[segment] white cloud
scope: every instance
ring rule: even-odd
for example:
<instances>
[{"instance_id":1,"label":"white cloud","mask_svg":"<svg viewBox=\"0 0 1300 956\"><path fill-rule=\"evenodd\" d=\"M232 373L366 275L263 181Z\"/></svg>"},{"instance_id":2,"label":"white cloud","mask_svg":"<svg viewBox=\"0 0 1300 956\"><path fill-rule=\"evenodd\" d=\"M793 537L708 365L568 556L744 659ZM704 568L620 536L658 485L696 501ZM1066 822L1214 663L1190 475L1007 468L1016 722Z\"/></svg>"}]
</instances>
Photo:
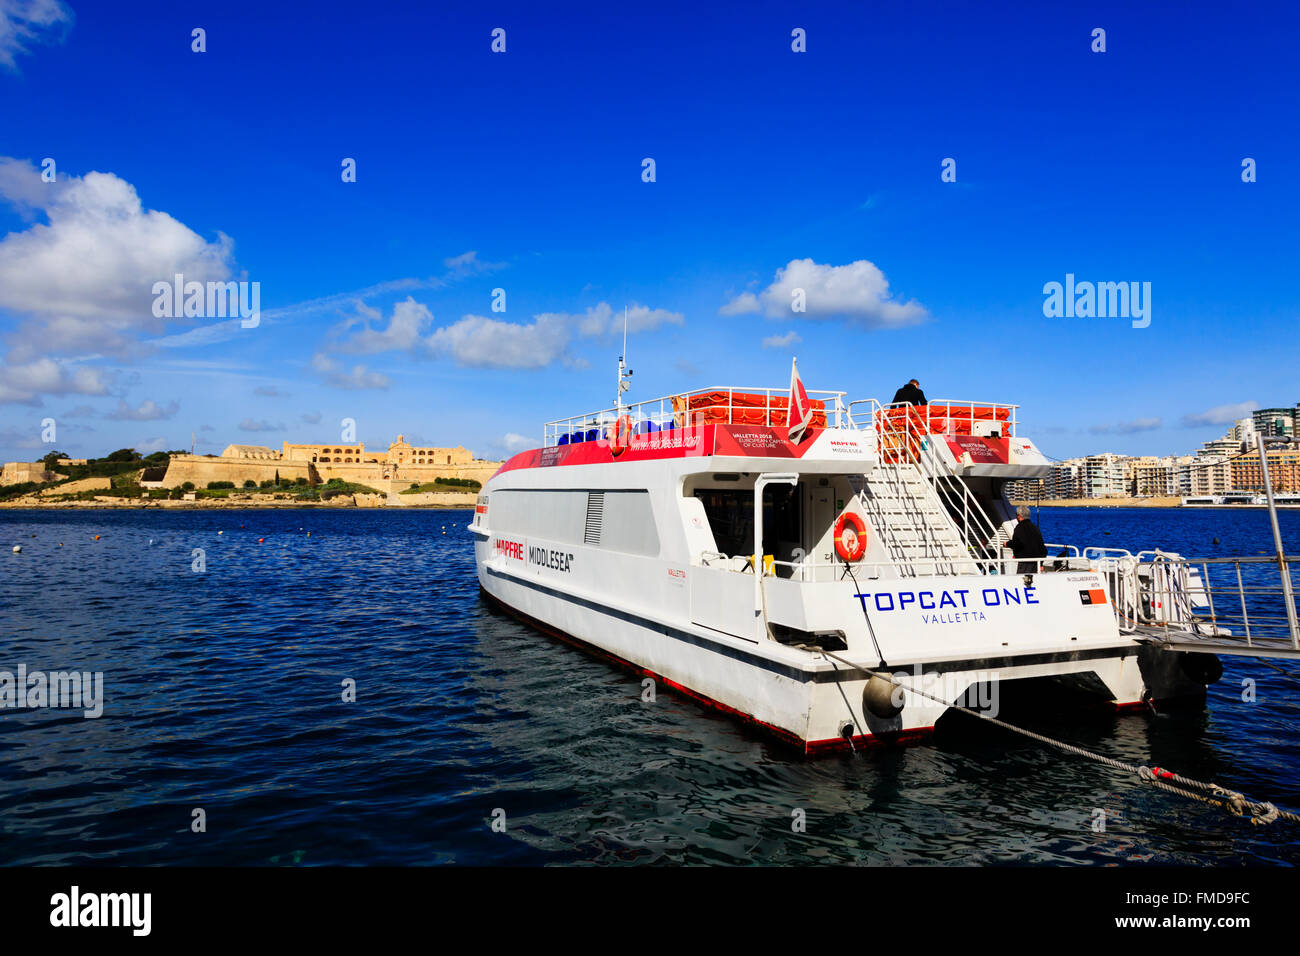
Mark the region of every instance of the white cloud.
<instances>
[{"instance_id":1,"label":"white cloud","mask_svg":"<svg viewBox=\"0 0 1300 956\"><path fill-rule=\"evenodd\" d=\"M244 418L237 426L239 430L247 432L261 432L282 431L286 430L284 424L272 424L264 419L259 421L249 418Z\"/></svg>"},{"instance_id":2,"label":"white cloud","mask_svg":"<svg viewBox=\"0 0 1300 956\"><path fill-rule=\"evenodd\" d=\"M358 315L336 328L312 364L320 372L333 373L340 367L329 353L376 354L401 351L416 357L448 356L461 366L485 368L542 368L560 360L575 368L587 367L586 359L568 353L574 337L607 338L622 333L624 316L604 301L580 313L541 313L526 323L470 314L453 323L427 332L435 318L427 307L410 297L396 304L385 325L382 313L360 302L356 303ZM666 325L683 325L685 320L681 313L634 304L627 308L628 334L648 332Z\"/></svg>"},{"instance_id":3,"label":"white cloud","mask_svg":"<svg viewBox=\"0 0 1300 956\"><path fill-rule=\"evenodd\" d=\"M36 165L0 156L0 197L19 208L39 210L47 220L0 238L0 309L20 319L7 338L8 350L0 367L0 402L39 403L41 394L104 394L106 383L103 371L75 367L58 357L102 353L125 355L135 347L137 334L162 332L171 320L153 316L153 283L183 273L188 281L225 280L233 271L232 243L224 234L211 243L166 213L145 209L132 185L110 173L89 172L83 178L60 173L57 182L43 183Z\"/></svg>"},{"instance_id":4,"label":"white cloud","mask_svg":"<svg viewBox=\"0 0 1300 956\"><path fill-rule=\"evenodd\" d=\"M254 396L273 398L285 398L290 397L290 393L282 391L276 386L260 386L254 389Z\"/></svg>"},{"instance_id":5,"label":"white cloud","mask_svg":"<svg viewBox=\"0 0 1300 956\"><path fill-rule=\"evenodd\" d=\"M602 301L580 314L564 316L573 322L579 334L589 337L621 335L624 325L624 313L613 309L608 303ZM661 309L654 309L634 303L626 309L627 330L629 334L653 331L664 325L684 325L685 320L683 314Z\"/></svg>"},{"instance_id":6,"label":"white cloud","mask_svg":"<svg viewBox=\"0 0 1300 956\"><path fill-rule=\"evenodd\" d=\"M751 292L744 292L719 308L719 315L730 316L760 312L762 307L756 295Z\"/></svg>"},{"instance_id":7,"label":"white cloud","mask_svg":"<svg viewBox=\"0 0 1300 956\"><path fill-rule=\"evenodd\" d=\"M0 155L0 195L28 219L34 218L35 213L39 211L49 199L52 184L43 181L39 169L30 162Z\"/></svg>"},{"instance_id":8,"label":"white cloud","mask_svg":"<svg viewBox=\"0 0 1300 956\"><path fill-rule=\"evenodd\" d=\"M404 300L395 304L387 327L378 329L371 327L370 322L381 318L381 313L359 302L357 306L363 317L349 321L339 330L345 332L358 323L362 329L351 337L339 342L336 347L338 351L353 354L373 354L390 351L408 351L420 344L422 335L434 318L429 308L409 296Z\"/></svg>"},{"instance_id":9,"label":"white cloud","mask_svg":"<svg viewBox=\"0 0 1300 956\"><path fill-rule=\"evenodd\" d=\"M756 311L757 304L768 317L822 319L841 318L869 328L891 328L917 324L928 319L928 310L913 300L903 302L890 297L888 280L877 266L864 259L840 266L815 263L811 258L793 260L777 270L773 282L757 296L747 292L731 300L719 310L721 314L732 315ZM792 311L795 290L803 290L805 310L801 313Z\"/></svg>"},{"instance_id":10,"label":"white cloud","mask_svg":"<svg viewBox=\"0 0 1300 956\"><path fill-rule=\"evenodd\" d=\"M538 446L536 439L515 433L508 433L500 440L500 445L509 453L516 453L532 449Z\"/></svg>"},{"instance_id":11,"label":"white cloud","mask_svg":"<svg viewBox=\"0 0 1300 956\"><path fill-rule=\"evenodd\" d=\"M42 441L39 429L25 430L6 428L0 431L0 447L30 449L45 447L46 443Z\"/></svg>"},{"instance_id":12,"label":"white cloud","mask_svg":"<svg viewBox=\"0 0 1300 956\"><path fill-rule=\"evenodd\" d=\"M348 390L387 389L390 384L389 378L382 373L369 371L366 366L357 363L349 371L339 362L322 353L317 353L313 358L311 364L314 369L322 374L326 383L335 387Z\"/></svg>"},{"instance_id":13,"label":"white cloud","mask_svg":"<svg viewBox=\"0 0 1300 956\"><path fill-rule=\"evenodd\" d=\"M167 420L175 416L179 410L179 404L174 399L165 406L160 406L153 400L147 399L137 408L132 408L123 400L119 399L116 410L106 414L106 418L117 420L136 421Z\"/></svg>"},{"instance_id":14,"label":"white cloud","mask_svg":"<svg viewBox=\"0 0 1300 956\"><path fill-rule=\"evenodd\" d=\"M162 451L166 450L170 447L170 443L163 437L152 437L139 442L134 446L137 451L146 454L158 451Z\"/></svg>"},{"instance_id":15,"label":"white cloud","mask_svg":"<svg viewBox=\"0 0 1300 956\"><path fill-rule=\"evenodd\" d=\"M303 423L310 424L318 424L322 418L321 412L310 412L308 413L304 413L299 417Z\"/></svg>"},{"instance_id":16,"label":"white cloud","mask_svg":"<svg viewBox=\"0 0 1300 956\"><path fill-rule=\"evenodd\" d=\"M1253 411L1257 410L1261 407L1257 401L1252 400L1231 404L1217 406L1200 413L1190 413L1182 417L1182 424L1187 427L1197 427L1211 425L1226 425L1235 423L1239 419L1249 417Z\"/></svg>"},{"instance_id":17,"label":"white cloud","mask_svg":"<svg viewBox=\"0 0 1300 956\"><path fill-rule=\"evenodd\" d=\"M1131 434L1159 429L1162 425L1162 419L1158 417L1146 417L1112 425L1099 425L1093 426L1088 430L1094 434Z\"/></svg>"},{"instance_id":18,"label":"white cloud","mask_svg":"<svg viewBox=\"0 0 1300 956\"><path fill-rule=\"evenodd\" d=\"M103 395L108 393L109 377L101 370L82 366L78 367L60 363L47 357L25 363L0 365L0 404L17 403L40 406L42 394L61 395L70 394Z\"/></svg>"},{"instance_id":19,"label":"white cloud","mask_svg":"<svg viewBox=\"0 0 1300 956\"><path fill-rule=\"evenodd\" d=\"M785 349L803 341L796 331L791 330L783 335L777 335L766 337L762 340L762 347L766 349Z\"/></svg>"},{"instance_id":20,"label":"white cloud","mask_svg":"<svg viewBox=\"0 0 1300 956\"><path fill-rule=\"evenodd\" d=\"M456 363L463 366L487 368L542 368L563 357L569 343L570 331L567 317L559 314L541 314L530 324L519 324L469 314L450 326L437 329L427 340L430 352L451 356Z\"/></svg>"},{"instance_id":21,"label":"white cloud","mask_svg":"<svg viewBox=\"0 0 1300 956\"><path fill-rule=\"evenodd\" d=\"M16 71L16 56L26 52L30 46L59 41L70 27L74 18L71 9L59 0L0 0L0 65Z\"/></svg>"},{"instance_id":22,"label":"white cloud","mask_svg":"<svg viewBox=\"0 0 1300 956\"><path fill-rule=\"evenodd\" d=\"M476 251L470 250L460 255L443 259L443 265L454 274L470 274L494 271L505 267L505 263L488 262L478 259Z\"/></svg>"},{"instance_id":23,"label":"white cloud","mask_svg":"<svg viewBox=\"0 0 1300 956\"><path fill-rule=\"evenodd\" d=\"M226 280L233 270L232 241L223 235L211 243L166 213L145 209L133 186L111 173L91 172L80 178L61 173L58 182L46 184L45 198L36 200L48 220L0 239L0 307L27 318L12 341L9 361L25 361L50 351L69 354L88 351L127 352L135 332L162 332L170 319L154 317L152 284L181 272L187 281ZM41 175L34 164L16 172L12 160L0 184L4 198L31 202L30 178Z\"/></svg>"}]
</instances>

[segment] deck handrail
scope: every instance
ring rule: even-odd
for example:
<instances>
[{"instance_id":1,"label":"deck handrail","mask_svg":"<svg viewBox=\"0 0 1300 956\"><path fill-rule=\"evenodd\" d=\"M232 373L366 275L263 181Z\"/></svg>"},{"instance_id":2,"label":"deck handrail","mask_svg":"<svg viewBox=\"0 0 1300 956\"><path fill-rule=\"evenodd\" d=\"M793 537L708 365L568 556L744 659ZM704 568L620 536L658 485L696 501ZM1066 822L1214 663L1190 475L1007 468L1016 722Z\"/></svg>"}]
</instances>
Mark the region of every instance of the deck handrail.
<instances>
[{"instance_id":1,"label":"deck handrail","mask_svg":"<svg viewBox=\"0 0 1300 956\"><path fill-rule=\"evenodd\" d=\"M772 425L773 410L784 414L785 409L780 400L789 401L789 388L716 386L682 391L656 398L597 410L544 423L543 448L559 444L561 437L596 429L600 439L620 416L628 416L635 427L647 422L662 427L685 427L697 422L677 423L678 414L687 414L698 419L705 412L725 409L727 422L733 422L737 410L756 411L755 405L736 404L736 396L762 395L765 401L765 424ZM846 419L845 391L807 390L809 399L823 402L828 425L842 427ZM693 397L726 392L727 401L691 408L690 401Z\"/></svg>"},{"instance_id":2,"label":"deck handrail","mask_svg":"<svg viewBox=\"0 0 1300 956\"><path fill-rule=\"evenodd\" d=\"M977 421L995 421L1007 425L1006 432L1002 437L1017 437L1019 404L982 401L940 399L929 401L927 405L915 406L905 402L882 403L875 399L859 399L848 403L849 419L853 427L863 430L874 428L880 411L908 408L924 409L927 426L926 433L930 434L928 427L931 411L937 408L944 410L941 416L951 428L952 423L969 422L972 426ZM976 418L976 409L994 409L994 419ZM1005 420L996 418L996 409L1009 409L1008 416ZM857 410L856 406L865 406L864 410Z\"/></svg>"}]
</instances>

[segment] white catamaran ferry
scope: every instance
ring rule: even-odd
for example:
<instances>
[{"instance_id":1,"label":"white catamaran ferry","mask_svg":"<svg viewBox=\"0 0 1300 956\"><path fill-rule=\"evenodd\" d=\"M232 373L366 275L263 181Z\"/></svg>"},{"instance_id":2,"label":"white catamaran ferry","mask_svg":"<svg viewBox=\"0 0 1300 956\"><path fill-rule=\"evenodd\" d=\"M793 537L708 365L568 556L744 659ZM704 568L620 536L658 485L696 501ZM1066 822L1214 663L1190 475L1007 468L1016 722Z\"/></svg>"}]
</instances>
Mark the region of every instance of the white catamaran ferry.
<instances>
[{"instance_id":1,"label":"white catamaran ferry","mask_svg":"<svg viewBox=\"0 0 1300 956\"><path fill-rule=\"evenodd\" d=\"M1003 549L1017 521L1003 488L1008 480L1044 476L1050 463L1018 428L1014 404L938 401L925 406L883 405L874 400L847 402L845 392L807 392L793 374L790 389L718 387L623 405L626 380L620 359L619 400L610 409L546 423L541 447L512 456L483 488L471 526L482 593L512 614L553 635L585 646L717 709L749 721L808 754L923 736L949 707L988 683L1033 678L1057 678L1126 710L1173 696L1202 695L1221 670L1211 654L1171 650L1171 634L1190 642L1211 632L1202 622L1207 590L1199 570L1175 555L1047 545L1051 557L1024 562Z\"/></svg>"}]
</instances>

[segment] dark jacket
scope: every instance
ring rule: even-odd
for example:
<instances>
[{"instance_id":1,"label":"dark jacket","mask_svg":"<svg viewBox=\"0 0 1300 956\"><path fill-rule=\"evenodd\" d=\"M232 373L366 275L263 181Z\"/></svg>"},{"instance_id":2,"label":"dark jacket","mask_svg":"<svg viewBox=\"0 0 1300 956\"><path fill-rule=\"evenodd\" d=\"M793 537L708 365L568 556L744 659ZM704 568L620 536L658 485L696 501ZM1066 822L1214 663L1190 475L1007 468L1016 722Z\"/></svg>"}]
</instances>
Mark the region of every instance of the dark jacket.
<instances>
[{"instance_id":1,"label":"dark jacket","mask_svg":"<svg viewBox=\"0 0 1300 956\"><path fill-rule=\"evenodd\" d=\"M913 385L909 382L897 390L891 402L896 403L906 402L912 405L927 405L928 403L923 391L918 387Z\"/></svg>"},{"instance_id":2,"label":"dark jacket","mask_svg":"<svg viewBox=\"0 0 1300 956\"><path fill-rule=\"evenodd\" d=\"M1047 557L1047 551L1041 533L1031 520L1023 519L1018 521L1008 545L1017 559L1031 558L1035 559ZM1035 562L1022 561L1017 568L1017 573L1023 574L1034 573L1037 569Z\"/></svg>"}]
</instances>

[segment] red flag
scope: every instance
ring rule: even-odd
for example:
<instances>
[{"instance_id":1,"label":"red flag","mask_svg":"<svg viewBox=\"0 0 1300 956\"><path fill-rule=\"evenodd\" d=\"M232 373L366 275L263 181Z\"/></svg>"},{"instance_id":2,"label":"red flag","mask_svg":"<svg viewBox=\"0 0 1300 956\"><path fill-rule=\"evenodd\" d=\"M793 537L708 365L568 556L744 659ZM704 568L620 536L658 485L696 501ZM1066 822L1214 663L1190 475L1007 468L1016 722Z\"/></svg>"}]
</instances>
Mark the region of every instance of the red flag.
<instances>
[{"instance_id":1,"label":"red flag","mask_svg":"<svg viewBox=\"0 0 1300 956\"><path fill-rule=\"evenodd\" d=\"M789 392L789 401L787 411L787 422L789 426L789 440L796 443L802 438L813 417L812 405L797 371L797 362L792 358L792 374Z\"/></svg>"}]
</instances>

